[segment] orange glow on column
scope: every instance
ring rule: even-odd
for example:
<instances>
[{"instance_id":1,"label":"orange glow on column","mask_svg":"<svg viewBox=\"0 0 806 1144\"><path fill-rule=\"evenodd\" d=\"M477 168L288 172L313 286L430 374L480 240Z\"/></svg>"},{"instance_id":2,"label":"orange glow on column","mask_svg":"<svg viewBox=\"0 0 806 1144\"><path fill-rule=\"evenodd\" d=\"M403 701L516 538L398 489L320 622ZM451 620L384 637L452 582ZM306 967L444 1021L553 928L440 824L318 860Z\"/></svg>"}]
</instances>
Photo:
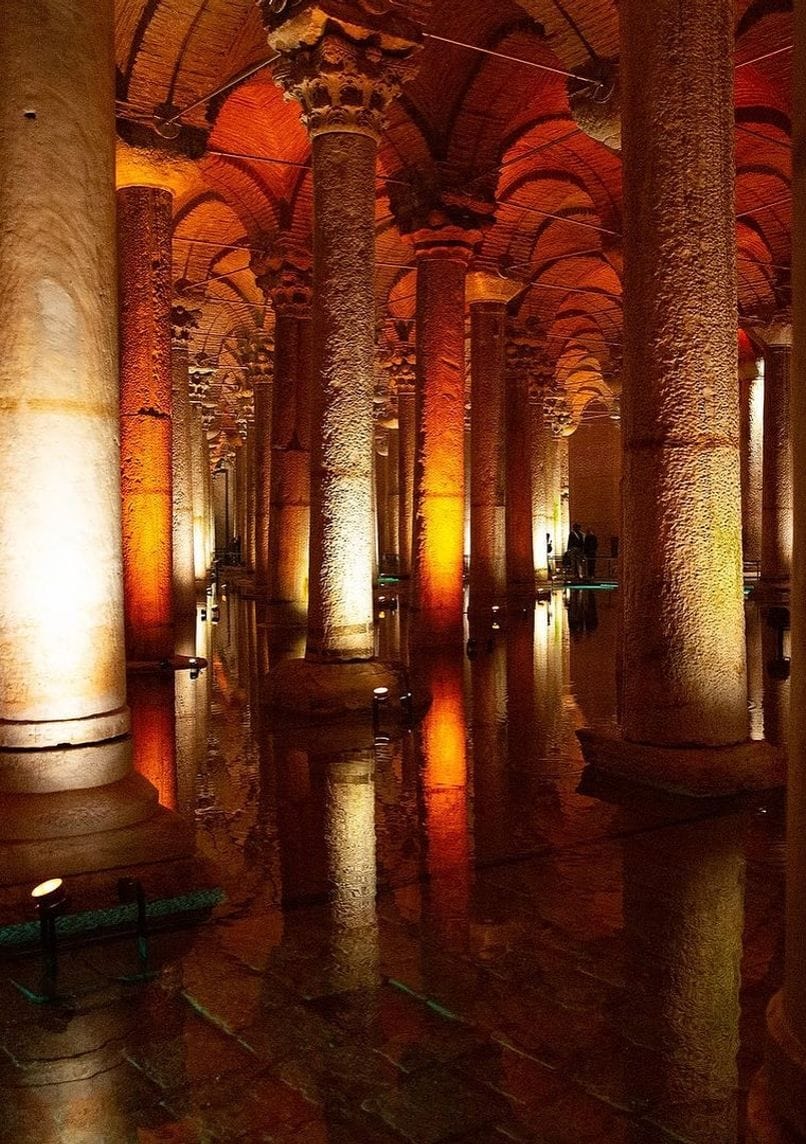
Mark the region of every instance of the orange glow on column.
<instances>
[{"instance_id":1,"label":"orange glow on column","mask_svg":"<svg viewBox=\"0 0 806 1144\"><path fill-rule=\"evenodd\" d=\"M429 664L428 684L432 694L432 704L422 724L423 783L429 876L433 879L430 896L435 911L443 921L467 914L470 889L470 847L467 800L467 772L466 737L461 663L441 658Z\"/></svg>"},{"instance_id":2,"label":"orange glow on column","mask_svg":"<svg viewBox=\"0 0 806 1144\"><path fill-rule=\"evenodd\" d=\"M172 810L177 809L177 776L174 723L175 713L174 674L150 673L129 676L128 695L131 712L134 769L156 787L161 805Z\"/></svg>"},{"instance_id":3,"label":"orange glow on column","mask_svg":"<svg viewBox=\"0 0 806 1144\"><path fill-rule=\"evenodd\" d=\"M418 642L434 647L461 644L463 617L464 475L464 328L466 262L471 250L463 241L463 231L453 235L456 245L450 245L450 235L439 242L436 235L415 238L418 250L417 293L418 336L417 345L417 446L415 476L414 579L413 605L418 612Z\"/></svg>"},{"instance_id":4,"label":"orange glow on column","mask_svg":"<svg viewBox=\"0 0 806 1144\"><path fill-rule=\"evenodd\" d=\"M118 191L121 391L121 468L124 593L127 653L132 660L159 659L173 652L172 613L172 402L170 276L171 193L148 187L129 187Z\"/></svg>"}]
</instances>

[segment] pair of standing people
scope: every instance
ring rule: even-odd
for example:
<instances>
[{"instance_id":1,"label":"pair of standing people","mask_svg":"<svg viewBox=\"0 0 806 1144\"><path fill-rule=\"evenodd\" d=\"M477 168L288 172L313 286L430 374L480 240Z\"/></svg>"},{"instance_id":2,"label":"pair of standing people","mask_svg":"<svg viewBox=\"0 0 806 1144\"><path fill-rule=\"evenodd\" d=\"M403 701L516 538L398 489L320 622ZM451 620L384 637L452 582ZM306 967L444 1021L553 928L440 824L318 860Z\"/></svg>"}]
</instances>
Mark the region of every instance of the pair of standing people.
<instances>
[{"instance_id":1,"label":"pair of standing people","mask_svg":"<svg viewBox=\"0 0 806 1144\"><path fill-rule=\"evenodd\" d=\"M595 533L589 529L583 531L579 523L575 522L571 528L566 549L566 564L572 575L579 579L595 580L596 560L598 545L598 539Z\"/></svg>"}]
</instances>

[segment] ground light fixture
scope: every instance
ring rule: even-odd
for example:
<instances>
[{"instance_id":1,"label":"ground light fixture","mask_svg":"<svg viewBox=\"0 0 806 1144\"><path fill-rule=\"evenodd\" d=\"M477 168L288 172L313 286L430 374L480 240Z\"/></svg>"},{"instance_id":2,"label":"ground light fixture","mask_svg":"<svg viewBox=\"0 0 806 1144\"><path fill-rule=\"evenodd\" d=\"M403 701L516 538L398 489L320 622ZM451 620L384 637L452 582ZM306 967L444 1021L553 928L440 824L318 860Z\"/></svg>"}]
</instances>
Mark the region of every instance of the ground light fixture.
<instances>
[{"instance_id":1,"label":"ground light fixture","mask_svg":"<svg viewBox=\"0 0 806 1144\"><path fill-rule=\"evenodd\" d=\"M384 706L388 701L389 695L389 688L384 686L373 688L372 699L372 718L374 731L377 734L380 727L382 710Z\"/></svg>"},{"instance_id":2,"label":"ground light fixture","mask_svg":"<svg viewBox=\"0 0 806 1144\"><path fill-rule=\"evenodd\" d=\"M55 983L58 971L56 923L56 917L65 910L67 903L67 896L63 879L55 877L38 884L30 893L38 914L40 923L40 940L44 966L44 979L43 994L46 999L55 995Z\"/></svg>"}]
</instances>

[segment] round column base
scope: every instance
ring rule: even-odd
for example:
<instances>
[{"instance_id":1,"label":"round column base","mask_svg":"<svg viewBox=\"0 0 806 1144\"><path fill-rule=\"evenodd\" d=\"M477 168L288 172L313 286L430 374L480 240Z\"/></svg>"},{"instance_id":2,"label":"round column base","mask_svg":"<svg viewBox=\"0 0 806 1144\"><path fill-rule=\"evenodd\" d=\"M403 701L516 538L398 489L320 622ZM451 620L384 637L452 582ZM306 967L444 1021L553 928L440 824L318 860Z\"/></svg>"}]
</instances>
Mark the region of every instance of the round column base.
<instances>
[{"instance_id":1,"label":"round column base","mask_svg":"<svg viewBox=\"0 0 806 1144\"><path fill-rule=\"evenodd\" d=\"M291 717L320 720L372 717L375 688L388 688L388 697L384 703L384 718L402 721L407 717L406 704L401 707L400 698L410 693L407 668L401 663L387 663L375 660L341 663L324 663L306 659L290 659L279 662L268 674L265 694L268 705L280 713ZM415 707L424 705L422 697L414 696L412 702Z\"/></svg>"},{"instance_id":2,"label":"round column base","mask_svg":"<svg viewBox=\"0 0 806 1144\"><path fill-rule=\"evenodd\" d=\"M44 750L48 748L90 744L119 737L128 734L130 727L130 714L127 705L113 710L82 718L63 720L22 721L0 720L0 749Z\"/></svg>"},{"instance_id":3,"label":"round column base","mask_svg":"<svg viewBox=\"0 0 806 1144\"><path fill-rule=\"evenodd\" d=\"M586 764L603 775L679 794L700 798L720 797L784 787L786 782L786 753L764 741L748 741L728 746L678 746L668 747L629 742L617 731L603 732L582 728L576 731Z\"/></svg>"}]
</instances>

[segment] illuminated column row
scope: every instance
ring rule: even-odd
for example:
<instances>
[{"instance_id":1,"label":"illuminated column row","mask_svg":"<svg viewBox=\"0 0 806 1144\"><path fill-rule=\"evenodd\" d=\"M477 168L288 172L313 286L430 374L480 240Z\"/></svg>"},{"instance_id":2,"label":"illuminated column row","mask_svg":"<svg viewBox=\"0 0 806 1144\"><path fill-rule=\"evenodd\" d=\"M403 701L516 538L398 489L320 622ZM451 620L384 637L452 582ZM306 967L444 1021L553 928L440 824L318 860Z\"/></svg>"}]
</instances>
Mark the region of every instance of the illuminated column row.
<instances>
[{"instance_id":1,"label":"illuminated column row","mask_svg":"<svg viewBox=\"0 0 806 1144\"><path fill-rule=\"evenodd\" d=\"M192 416L189 393L188 345L191 332L198 324L200 312L187 310L180 306L174 306L171 312L173 337L172 350L172 471L173 493L173 587L176 627L176 653L193 656L195 649L195 617L196 603L193 522L193 487L191 422Z\"/></svg>"}]
</instances>

